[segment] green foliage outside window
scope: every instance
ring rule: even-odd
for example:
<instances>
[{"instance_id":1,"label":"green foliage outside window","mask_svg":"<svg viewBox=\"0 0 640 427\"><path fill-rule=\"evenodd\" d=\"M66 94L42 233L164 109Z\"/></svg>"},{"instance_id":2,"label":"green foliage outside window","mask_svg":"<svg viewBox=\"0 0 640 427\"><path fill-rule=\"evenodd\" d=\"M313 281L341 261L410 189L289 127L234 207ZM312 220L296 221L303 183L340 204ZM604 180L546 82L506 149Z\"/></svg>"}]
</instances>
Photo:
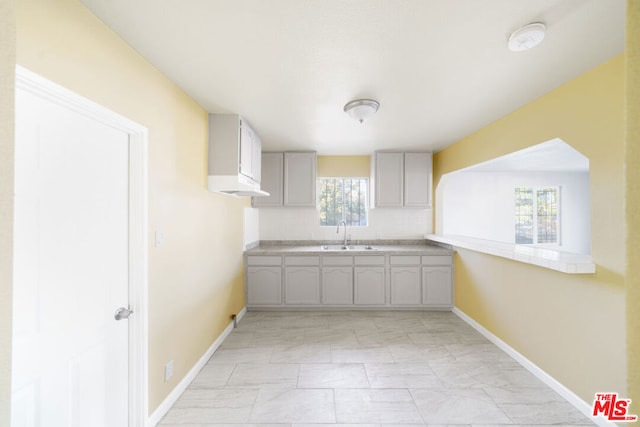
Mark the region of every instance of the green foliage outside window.
<instances>
[{"instance_id":1,"label":"green foliage outside window","mask_svg":"<svg viewBox=\"0 0 640 427\"><path fill-rule=\"evenodd\" d=\"M559 187L534 188L528 187L515 187L515 244L559 244Z\"/></svg>"},{"instance_id":2,"label":"green foliage outside window","mask_svg":"<svg viewBox=\"0 0 640 427\"><path fill-rule=\"evenodd\" d=\"M367 179L363 178L319 178L320 226L335 226L342 220L346 221L348 226L367 226L367 220L366 202L367 186Z\"/></svg>"}]
</instances>

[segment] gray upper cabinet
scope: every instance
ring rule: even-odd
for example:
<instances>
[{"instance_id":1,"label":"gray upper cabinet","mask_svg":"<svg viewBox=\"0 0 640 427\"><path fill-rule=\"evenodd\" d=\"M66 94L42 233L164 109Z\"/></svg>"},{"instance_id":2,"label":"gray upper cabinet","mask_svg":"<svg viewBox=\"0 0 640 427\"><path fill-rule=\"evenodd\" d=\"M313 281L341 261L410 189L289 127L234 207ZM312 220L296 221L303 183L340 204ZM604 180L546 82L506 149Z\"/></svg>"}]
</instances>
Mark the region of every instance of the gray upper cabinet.
<instances>
[{"instance_id":1,"label":"gray upper cabinet","mask_svg":"<svg viewBox=\"0 0 640 427\"><path fill-rule=\"evenodd\" d=\"M374 201L374 207L417 207L426 208L431 206L432 154L427 152L376 152L374 158Z\"/></svg>"},{"instance_id":2,"label":"gray upper cabinet","mask_svg":"<svg viewBox=\"0 0 640 427\"><path fill-rule=\"evenodd\" d=\"M236 114L209 114L208 176L207 184L210 191L241 196L268 195L260 190L261 174L261 139L243 118Z\"/></svg>"},{"instance_id":3,"label":"gray upper cabinet","mask_svg":"<svg viewBox=\"0 0 640 427\"><path fill-rule=\"evenodd\" d=\"M262 175L261 188L271 195L267 197L254 197L252 201L254 207L275 207L283 205L283 195L284 163L284 154L281 152L266 152L262 154Z\"/></svg>"},{"instance_id":4,"label":"gray upper cabinet","mask_svg":"<svg viewBox=\"0 0 640 427\"><path fill-rule=\"evenodd\" d=\"M231 175L239 173L259 183L260 179L261 166L258 160L261 152L261 141L259 137L241 116L234 114L209 114L209 149L210 153L209 162L209 175Z\"/></svg>"},{"instance_id":5,"label":"gray upper cabinet","mask_svg":"<svg viewBox=\"0 0 640 427\"><path fill-rule=\"evenodd\" d=\"M404 206L409 207L421 207L426 208L431 206L432 154L427 152L408 152L404 154Z\"/></svg>"},{"instance_id":6,"label":"gray upper cabinet","mask_svg":"<svg viewBox=\"0 0 640 427\"><path fill-rule=\"evenodd\" d=\"M315 152L269 152L262 154L262 178L261 187L271 195L267 197L254 197L252 203L254 207L277 207L281 206L302 207L314 207L316 203L317 156Z\"/></svg>"},{"instance_id":7,"label":"gray upper cabinet","mask_svg":"<svg viewBox=\"0 0 640 427\"><path fill-rule=\"evenodd\" d=\"M251 159L251 169L253 176L253 178L256 182L261 183L262 161L261 163L262 147L262 142L259 136L250 128L252 135L251 142L252 140Z\"/></svg>"},{"instance_id":8,"label":"gray upper cabinet","mask_svg":"<svg viewBox=\"0 0 640 427\"><path fill-rule=\"evenodd\" d=\"M309 207L315 207L316 203L316 188L317 160L315 152L284 152L284 206Z\"/></svg>"},{"instance_id":9,"label":"gray upper cabinet","mask_svg":"<svg viewBox=\"0 0 640 427\"><path fill-rule=\"evenodd\" d=\"M253 140L255 135L251 128L247 124L247 123L240 120L240 148L239 171L242 174L259 182L259 178L256 180L254 176L255 174L253 168L254 159L253 152L254 147Z\"/></svg>"},{"instance_id":10,"label":"gray upper cabinet","mask_svg":"<svg viewBox=\"0 0 640 427\"><path fill-rule=\"evenodd\" d=\"M404 172L404 154L395 152L380 152L375 154L375 205L378 207L403 207Z\"/></svg>"}]
</instances>

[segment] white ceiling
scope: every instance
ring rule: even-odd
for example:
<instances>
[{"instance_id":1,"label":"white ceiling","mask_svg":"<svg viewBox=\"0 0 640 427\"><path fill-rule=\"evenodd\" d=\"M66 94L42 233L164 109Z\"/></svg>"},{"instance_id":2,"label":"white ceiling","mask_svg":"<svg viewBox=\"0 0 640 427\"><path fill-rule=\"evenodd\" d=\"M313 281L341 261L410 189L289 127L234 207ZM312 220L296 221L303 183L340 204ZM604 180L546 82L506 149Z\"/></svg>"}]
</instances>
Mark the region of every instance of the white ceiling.
<instances>
[{"instance_id":1,"label":"white ceiling","mask_svg":"<svg viewBox=\"0 0 640 427\"><path fill-rule=\"evenodd\" d=\"M368 154L377 149L417 149L438 151L616 55L624 50L625 0L162 0L81 0L127 42L210 112L232 112L242 114L262 138L264 150L316 150L320 154ZM531 51L513 53L505 47L509 34L520 26L537 21L547 24L547 34L542 44ZM381 105L377 115L363 124L350 120L342 110L347 101L363 97L375 98Z\"/></svg>"}]
</instances>

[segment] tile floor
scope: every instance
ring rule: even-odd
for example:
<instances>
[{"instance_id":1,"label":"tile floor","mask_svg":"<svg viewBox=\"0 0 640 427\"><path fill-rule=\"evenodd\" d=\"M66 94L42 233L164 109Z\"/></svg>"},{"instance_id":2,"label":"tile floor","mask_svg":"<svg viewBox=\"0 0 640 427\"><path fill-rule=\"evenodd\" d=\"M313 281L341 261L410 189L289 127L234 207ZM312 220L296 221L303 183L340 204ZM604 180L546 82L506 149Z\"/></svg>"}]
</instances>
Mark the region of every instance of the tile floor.
<instances>
[{"instance_id":1,"label":"tile floor","mask_svg":"<svg viewBox=\"0 0 640 427\"><path fill-rule=\"evenodd\" d=\"M213 425L254 426L274 425L295 427L329 425L371 426L502 425L594 425L590 420L451 312L392 312L249 312L225 341L159 425L163 427L200 427Z\"/></svg>"}]
</instances>

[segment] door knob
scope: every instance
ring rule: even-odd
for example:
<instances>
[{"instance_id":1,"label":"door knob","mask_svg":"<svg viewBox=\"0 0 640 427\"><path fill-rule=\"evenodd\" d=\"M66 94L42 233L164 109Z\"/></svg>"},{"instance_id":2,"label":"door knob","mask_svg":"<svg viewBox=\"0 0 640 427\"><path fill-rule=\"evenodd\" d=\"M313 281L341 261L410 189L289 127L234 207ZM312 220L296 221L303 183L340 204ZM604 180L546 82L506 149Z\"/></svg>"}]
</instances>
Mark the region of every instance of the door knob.
<instances>
[{"instance_id":1,"label":"door knob","mask_svg":"<svg viewBox=\"0 0 640 427\"><path fill-rule=\"evenodd\" d=\"M115 320L120 320L129 318L129 317L133 312L133 311L127 308L121 307L116 311L114 316Z\"/></svg>"}]
</instances>

